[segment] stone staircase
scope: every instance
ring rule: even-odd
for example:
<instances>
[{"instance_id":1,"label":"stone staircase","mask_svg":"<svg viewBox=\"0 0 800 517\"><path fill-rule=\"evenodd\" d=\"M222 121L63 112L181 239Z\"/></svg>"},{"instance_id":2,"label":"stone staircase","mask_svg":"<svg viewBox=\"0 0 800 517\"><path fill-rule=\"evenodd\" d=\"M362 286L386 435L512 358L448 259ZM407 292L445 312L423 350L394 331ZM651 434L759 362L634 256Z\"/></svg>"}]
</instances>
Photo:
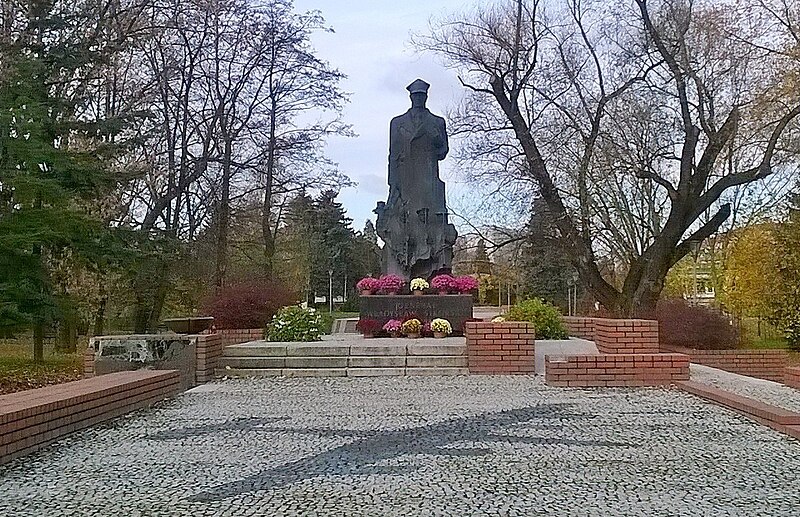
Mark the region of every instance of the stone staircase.
<instances>
[{"instance_id":1,"label":"stone staircase","mask_svg":"<svg viewBox=\"0 0 800 517\"><path fill-rule=\"evenodd\" d=\"M226 347L220 360L220 366L215 372L217 377L254 377L275 376L298 377L359 377L421 375L468 375L465 339L459 337L440 339L427 338L417 339L364 339L360 336L349 336L345 338L329 338L324 341L309 343L288 343L257 341Z\"/></svg>"}]
</instances>

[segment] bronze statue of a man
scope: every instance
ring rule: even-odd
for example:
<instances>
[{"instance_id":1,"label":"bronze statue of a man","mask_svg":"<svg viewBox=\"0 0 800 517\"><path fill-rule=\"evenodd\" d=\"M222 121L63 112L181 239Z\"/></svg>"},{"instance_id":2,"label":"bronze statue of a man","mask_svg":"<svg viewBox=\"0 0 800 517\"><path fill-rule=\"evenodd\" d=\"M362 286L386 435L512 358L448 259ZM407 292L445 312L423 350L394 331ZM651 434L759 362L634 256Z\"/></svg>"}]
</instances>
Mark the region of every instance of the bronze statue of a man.
<instances>
[{"instance_id":1,"label":"bronze statue of a man","mask_svg":"<svg viewBox=\"0 0 800 517\"><path fill-rule=\"evenodd\" d=\"M385 242L383 264L383 273L396 274L408 279L417 277L429 278L439 273L450 272L452 264L452 248L457 236L455 228L448 220L445 197L445 186L439 177L438 162L445 158L449 149L444 119L433 114L425 107L429 85L419 78L407 87L410 93L412 107L405 113L392 119L390 126L389 166L388 170L389 198L387 203L379 202L376 210L377 216L376 231Z\"/></svg>"}]
</instances>

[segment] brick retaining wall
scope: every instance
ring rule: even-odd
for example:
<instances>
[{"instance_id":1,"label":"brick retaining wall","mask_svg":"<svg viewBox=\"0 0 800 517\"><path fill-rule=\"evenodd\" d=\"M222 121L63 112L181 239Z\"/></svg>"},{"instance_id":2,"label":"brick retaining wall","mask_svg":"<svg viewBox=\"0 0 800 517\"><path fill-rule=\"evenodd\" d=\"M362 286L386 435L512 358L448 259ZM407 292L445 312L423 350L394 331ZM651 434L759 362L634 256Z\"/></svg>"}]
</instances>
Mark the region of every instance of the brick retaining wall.
<instances>
[{"instance_id":1,"label":"brick retaining wall","mask_svg":"<svg viewBox=\"0 0 800 517\"><path fill-rule=\"evenodd\" d=\"M254 329L229 329L217 330L216 332L220 337L223 348L225 346L249 342L263 340L265 332L263 328L258 328Z\"/></svg>"},{"instance_id":2,"label":"brick retaining wall","mask_svg":"<svg viewBox=\"0 0 800 517\"><path fill-rule=\"evenodd\" d=\"M535 332L532 324L523 322L505 322L501 323L481 322L466 322L466 339L469 371L473 374L524 374L531 375L535 373Z\"/></svg>"},{"instance_id":3,"label":"brick retaining wall","mask_svg":"<svg viewBox=\"0 0 800 517\"><path fill-rule=\"evenodd\" d=\"M656 354L660 353L659 344L658 322L653 320L629 319L599 319L594 320L594 329L595 343L599 351L604 354Z\"/></svg>"},{"instance_id":4,"label":"brick retaining wall","mask_svg":"<svg viewBox=\"0 0 800 517\"><path fill-rule=\"evenodd\" d=\"M593 341L595 340L595 320L599 318L572 316L562 316L562 320L570 336Z\"/></svg>"},{"instance_id":5,"label":"brick retaining wall","mask_svg":"<svg viewBox=\"0 0 800 517\"><path fill-rule=\"evenodd\" d=\"M83 356L83 378L89 378L94 377L95 373L94 364L95 357L95 353L94 348L90 346L90 347L85 350Z\"/></svg>"},{"instance_id":6,"label":"brick retaining wall","mask_svg":"<svg viewBox=\"0 0 800 517\"><path fill-rule=\"evenodd\" d=\"M800 390L800 367L787 367L785 370L785 376L784 383L789 386Z\"/></svg>"},{"instance_id":7,"label":"brick retaining wall","mask_svg":"<svg viewBox=\"0 0 800 517\"><path fill-rule=\"evenodd\" d=\"M545 357L545 380L547 385L562 387L600 387L609 386L630 387L668 385L675 382L689 380L689 357L682 354L606 354L602 355L579 355L556 359L549 356Z\"/></svg>"},{"instance_id":8,"label":"brick retaining wall","mask_svg":"<svg viewBox=\"0 0 800 517\"><path fill-rule=\"evenodd\" d=\"M210 333L193 336L196 340L196 354L197 358L196 369L196 383L204 383L213 379L215 370L226 346L262 340L264 339L264 329L226 329Z\"/></svg>"},{"instance_id":9,"label":"brick retaining wall","mask_svg":"<svg viewBox=\"0 0 800 517\"><path fill-rule=\"evenodd\" d=\"M783 382L785 371L788 361L788 353L784 350L735 349L731 350L700 350L673 346L661 345L662 351L686 354L690 357L691 362L743 375L779 382Z\"/></svg>"},{"instance_id":10,"label":"brick retaining wall","mask_svg":"<svg viewBox=\"0 0 800 517\"><path fill-rule=\"evenodd\" d=\"M28 454L65 435L140 408L147 407L158 401L176 394L180 391L180 376L178 371L139 370L114 373L77 381L0 396L0 464Z\"/></svg>"}]
</instances>

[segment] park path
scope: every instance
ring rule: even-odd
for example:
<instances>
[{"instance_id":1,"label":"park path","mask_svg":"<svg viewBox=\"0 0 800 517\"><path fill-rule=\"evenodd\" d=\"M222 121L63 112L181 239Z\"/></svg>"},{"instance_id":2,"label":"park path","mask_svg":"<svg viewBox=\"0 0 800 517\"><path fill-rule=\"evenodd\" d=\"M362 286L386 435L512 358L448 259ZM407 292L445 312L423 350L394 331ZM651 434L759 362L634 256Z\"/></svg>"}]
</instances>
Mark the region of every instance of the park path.
<instances>
[{"instance_id":1,"label":"park path","mask_svg":"<svg viewBox=\"0 0 800 517\"><path fill-rule=\"evenodd\" d=\"M159 516L331 515L346 516L479 515L677 515L794 516L800 504L796 470L800 442L675 388L614 388L562 389L545 386L540 376L456 376L450 377L334 378L279 378L220 381L201 386L163 404L75 434L31 456L0 468L0 516L134 515Z\"/></svg>"}]
</instances>

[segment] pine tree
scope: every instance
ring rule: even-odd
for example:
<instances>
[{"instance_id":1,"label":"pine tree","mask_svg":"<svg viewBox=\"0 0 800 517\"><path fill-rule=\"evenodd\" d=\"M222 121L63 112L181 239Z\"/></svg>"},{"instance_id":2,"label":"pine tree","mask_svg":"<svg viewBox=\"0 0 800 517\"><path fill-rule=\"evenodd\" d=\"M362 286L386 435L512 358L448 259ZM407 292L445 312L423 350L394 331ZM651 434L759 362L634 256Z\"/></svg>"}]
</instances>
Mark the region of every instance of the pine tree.
<instances>
[{"instance_id":1,"label":"pine tree","mask_svg":"<svg viewBox=\"0 0 800 517\"><path fill-rule=\"evenodd\" d=\"M102 121L80 120L74 115L82 100L75 81L100 57L89 49L90 42L60 37L66 22L51 2L33 0L20 11L27 17L16 40L4 40L0 52L0 196L0 326L8 332L28 326L34 327L34 359L43 360L43 338L46 328L54 322L58 311L48 267L49 261L67 256L76 259L102 255L100 244L104 233L102 224L88 215L85 204L112 183L102 167L101 155L111 147L98 144L98 135L107 134Z\"/></svg>"},{"instance_id":2,"label":"pine tree","mask_svg":"<svg viewBox=\"0 0 800 517\"><path fill-rule=\"evenodd\" d=\"M522 294L527 297L536 297L565 308L567 304L567 292L573 269L566 254L559 245L559 241L554 234L554 227L550 213L541 198L536 198L533 202L531 215L528 225L528 235L523 246L521 255L523 275L523 281L521 287Z\"/></svg>"}]
</instances>

